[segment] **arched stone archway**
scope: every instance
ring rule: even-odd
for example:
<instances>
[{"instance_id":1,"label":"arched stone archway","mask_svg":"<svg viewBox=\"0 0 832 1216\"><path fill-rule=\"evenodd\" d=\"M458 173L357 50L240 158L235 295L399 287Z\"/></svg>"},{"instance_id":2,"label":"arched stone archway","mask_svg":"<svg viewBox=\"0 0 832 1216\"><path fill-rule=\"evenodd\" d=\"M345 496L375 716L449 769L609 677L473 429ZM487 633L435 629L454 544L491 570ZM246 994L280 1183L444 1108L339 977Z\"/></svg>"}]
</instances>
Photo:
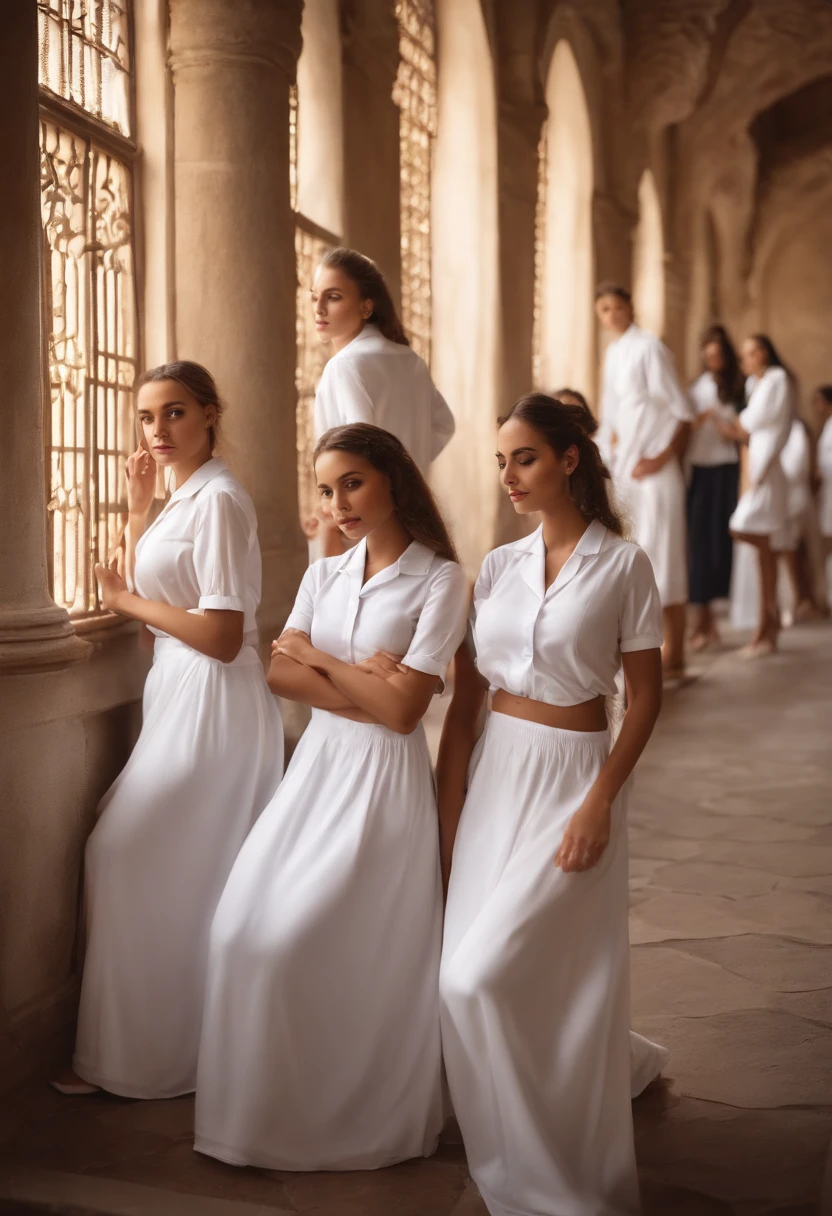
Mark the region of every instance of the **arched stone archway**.
<instances>
[{"instance_id":1,"label":"arched stone archway","mask_svg":"<svg viewBox=\"0 0 832 1216\"><path fill-rule=\"evenodd\" d=\"M663 334L665 319L664 244L663 222L660 199L652 171L648 168L643 171L638 190L639 220L634 236L633 249L633 295L636 314L639 324L660 338Z\"/></svg>"},{"instance_id":2,"label":"arched stone archway","mask_svg":"<svg viewBox=\"0 0 832 1216\"><path fill-rule=\"evenodd\" d=\"M586 99L577 63L568 41L561 38L552 57L546 83L547 120L541 145L541 172L539 205L538 304L535 335L535 376L540 387L557 388L569 384L590 395L593 387L594 329L592 310L594 263L592 228L592 205L594 184L592 132Z\"/></svg>"}]
</instances>

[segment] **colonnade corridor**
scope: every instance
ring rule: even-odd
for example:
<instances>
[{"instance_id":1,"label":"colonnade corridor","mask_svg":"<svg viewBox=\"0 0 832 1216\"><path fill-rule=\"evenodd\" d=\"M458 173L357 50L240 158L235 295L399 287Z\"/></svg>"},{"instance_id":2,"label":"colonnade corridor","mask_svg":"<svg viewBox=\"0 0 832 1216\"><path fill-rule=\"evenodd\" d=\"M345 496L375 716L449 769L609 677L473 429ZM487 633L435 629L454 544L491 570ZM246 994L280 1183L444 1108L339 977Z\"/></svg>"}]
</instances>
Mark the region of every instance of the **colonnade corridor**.
<instances>
[{"instance_id":1,"label":"colonnade corridor","mask_svg":"<svg viewBox=\"0 0 832 1216\"><path fill-rule=\"evenodd\" d=\"M832 749L829 745L832 713L832 624L791 629L774 658L744 664L730 649L702 661L698 678L668 694L658 729L641 764L631 808L631 913L633 1026L673 1052L665 1077L635 1101L636 1136L647 1216L815 1216L832 1210L832 1177L827 1177L826 1207L820 1205L832 1134ZM42 1081L8 1097L0 1109L0 1212L104 1213L125 1216L485 1216L468 1178L461 1146L445 1142L434 1158L374 1173L305 1175L234 1169L192 1152L192 1099L144 1103L105 1097L61 1098Z\"/></svg>"}]
</instances>

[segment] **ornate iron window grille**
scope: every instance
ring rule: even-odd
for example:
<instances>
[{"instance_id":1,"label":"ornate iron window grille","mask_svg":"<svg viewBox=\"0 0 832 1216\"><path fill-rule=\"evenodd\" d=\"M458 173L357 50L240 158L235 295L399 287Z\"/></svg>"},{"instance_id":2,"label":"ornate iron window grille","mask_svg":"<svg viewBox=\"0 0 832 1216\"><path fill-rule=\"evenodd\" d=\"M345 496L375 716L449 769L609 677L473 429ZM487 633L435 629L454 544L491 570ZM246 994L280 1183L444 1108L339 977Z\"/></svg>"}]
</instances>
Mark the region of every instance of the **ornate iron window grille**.
<instances>
[{"instance_id":1,"label":"ornate iron window grille","mask_svg":"<svg viewBox=\"0 0 832 1216\"><path fill-rule=\"evenodd\" d=\"M118 538L126 511L124 459L134 445L131 393L138 362L138 333L132 233L132 164L136 149L130 138L133 87L129 59L129 11L111 0L39 0L41 111L40 130L44 289L44 331L47 348L44 400L50 571L53 596L79 624L103 615L94 574L94 563L107 560Z\"/></svg>"},{"instance_id":2,"label":"ornate iron window grille","mask_svg":"<svg viewBox=\"0 0 832 1216\"><path fill-rule=\"evenodd\" d=\"M398 0L395 10L399 25L400 61L393 97L400 111L401 266L402 272L402 319L414 348L429 364L431 349L431 175L433 144L436 133L437 109L436 30L433 0Z\"/></svg>"}]
</instances>

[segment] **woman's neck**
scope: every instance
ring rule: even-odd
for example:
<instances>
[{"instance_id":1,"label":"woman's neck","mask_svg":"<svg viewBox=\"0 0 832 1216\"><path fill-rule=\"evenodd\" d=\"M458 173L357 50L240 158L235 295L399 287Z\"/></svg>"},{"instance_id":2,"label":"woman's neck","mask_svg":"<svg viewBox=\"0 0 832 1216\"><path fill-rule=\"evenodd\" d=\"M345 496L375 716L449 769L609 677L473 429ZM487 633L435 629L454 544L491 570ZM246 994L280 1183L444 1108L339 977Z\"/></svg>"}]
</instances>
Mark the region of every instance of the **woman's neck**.
<instances>
[{"instance_id":1,"label":"woman's neck","mask_svg":"<svg viewBox=\"0 0 832 1216\"><path fill-rule=\"evenodd\" d=\"M178 462L170 466L173 471L175 490L181 488L188 479L201 467L213 458L213 454L209 449L186 461Z\"/></svg>"},{"instance_id":2,"label":"woman's neck","mask_svg":"<svg viewBox=\"0 0 832 1216\"><path fill-rule=\"evenodd\" d=\"M588 527L587 521L570 500L551 512L542 512L542 525L543 539L547 550L555 550L568 547L574 548Z\"/></svg>"},{"instance_id":3,"label":"woman's neck","mask_svg":"<svg viewBox=\"0 0 832 1216\"><path fill-rule=\"evenodd\" d=\"M395 513L383 524L367 535L367 546L365 572L367 578L399 560L413 540Z\"/></svg>"},{"instance_id":4,"label":"woman's neck","mask_svg":"<svg viewBox=\"0 0 832 1216\"><path fill-rule=\"evenodd\" d=\"M334 354L339 353L355 340L363 331L368 322L362 321L359 327L354 331L347 335L340 338L333 338L331 342Z\"/></svg>"}]
</instances>

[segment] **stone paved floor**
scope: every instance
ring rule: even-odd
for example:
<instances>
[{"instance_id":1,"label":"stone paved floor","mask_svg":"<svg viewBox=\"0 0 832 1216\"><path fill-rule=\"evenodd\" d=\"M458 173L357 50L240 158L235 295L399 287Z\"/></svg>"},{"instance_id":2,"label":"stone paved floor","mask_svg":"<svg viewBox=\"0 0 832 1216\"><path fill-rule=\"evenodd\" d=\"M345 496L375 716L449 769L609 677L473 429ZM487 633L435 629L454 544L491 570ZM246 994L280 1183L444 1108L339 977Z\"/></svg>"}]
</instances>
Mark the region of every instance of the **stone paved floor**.
<instances>
[{"instance_id":1,"label":"stone paved floor","mask_svg":"<svg viewBox=\"0 0 832 1216\"><path fill-rule=\"evenodd\" d=\"M659 727L641 766L631 817L633 1025L672 1049L667 1075L635 1103L638 1152L647 1216L818 1216L832 1133L832 816L832 626L822 625L790 631L779 657L744 665L729 651L705 662L700 678L669 694ZM444 1144L435 1158L372 1174L296 1175L234 1169L195 1154L191 1148L192 1102L136 1103L108 1098L66 1099L34 1084L0 1106L0 1213L40 1211L174 1216L484 1216L458 1146ZM832 1214L832 1176L825 1209Z\"/></svg>"}]
</instances>

